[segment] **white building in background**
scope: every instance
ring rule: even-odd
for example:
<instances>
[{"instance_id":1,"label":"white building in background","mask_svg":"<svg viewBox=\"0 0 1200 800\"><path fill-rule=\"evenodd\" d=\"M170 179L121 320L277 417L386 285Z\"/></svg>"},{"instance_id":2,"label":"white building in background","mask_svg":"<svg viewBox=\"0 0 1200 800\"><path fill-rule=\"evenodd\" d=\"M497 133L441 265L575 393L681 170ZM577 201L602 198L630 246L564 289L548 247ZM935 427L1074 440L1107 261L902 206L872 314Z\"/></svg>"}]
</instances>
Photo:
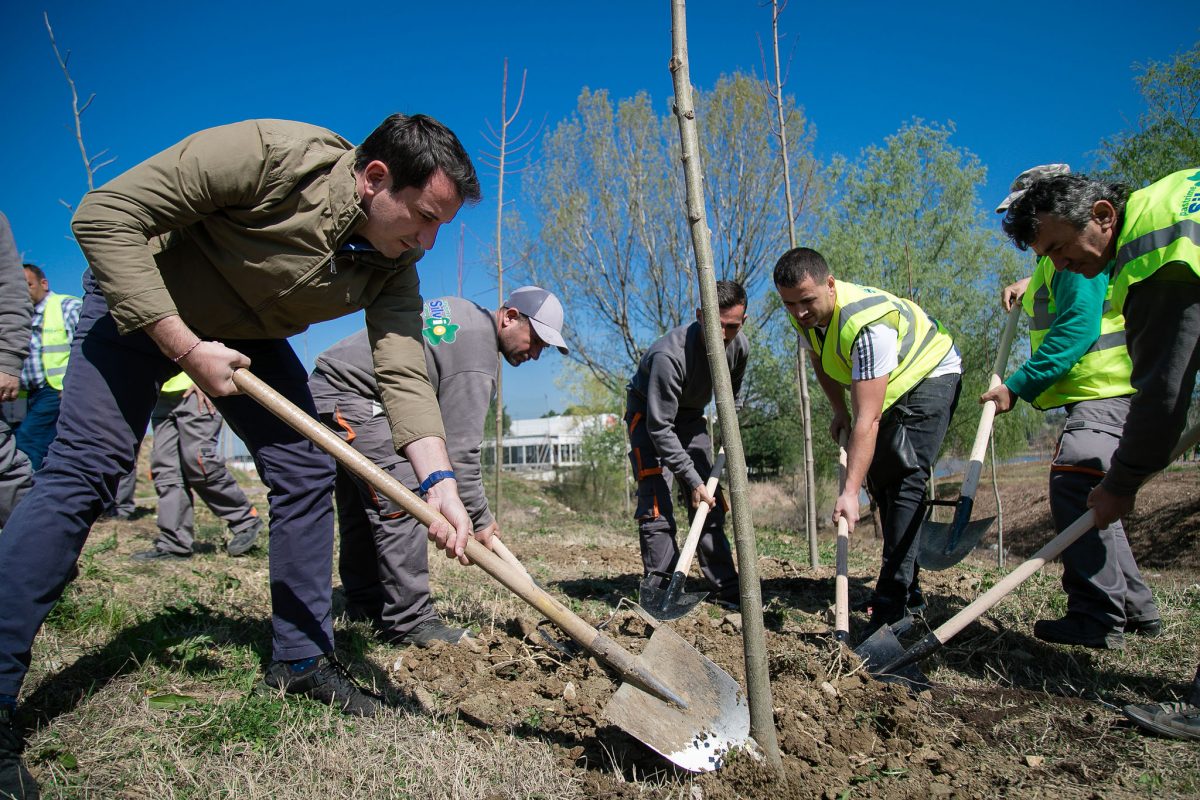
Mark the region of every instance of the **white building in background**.
<instances>
[{"instance_id":1,"label":"white building in background","mask_svg":"<svg viewBox=\"0 0 1200 800\"><path fill-rule=\"evenodd\" d=\"M509 433L504 436L502 443L504 449L503 468L507 471L520 473L524 477L538 480L553 481L559 468L582 465L582 442L586 433L597 426L609 427L622 424L615 413L584 416L560 416L512 421ZM490 466L494 461L494 447L492 438L483 441L482 462Z\"/></svg>"}]
</instances>

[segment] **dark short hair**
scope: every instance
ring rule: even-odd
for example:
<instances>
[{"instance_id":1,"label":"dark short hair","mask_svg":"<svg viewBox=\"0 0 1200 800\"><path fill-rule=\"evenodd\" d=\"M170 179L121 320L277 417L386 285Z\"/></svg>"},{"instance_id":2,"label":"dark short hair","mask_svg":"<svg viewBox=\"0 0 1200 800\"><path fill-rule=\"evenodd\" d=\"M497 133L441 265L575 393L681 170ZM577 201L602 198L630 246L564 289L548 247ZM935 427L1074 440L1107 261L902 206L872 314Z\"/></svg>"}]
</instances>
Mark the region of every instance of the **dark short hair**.
<instances>
[{"instance_id":1,"label":"dark short hair","mask_svg":"<svg viewBox=\"0 0 1200 800\"><path fill-rule=\"evenodd\" d=\"M739 282L730 280L721 280L716 282L718 308L721 312L740 305L745 307L748 301L744 288Z\"/></svg>"},{"instance_id":2,"label":"dark short hair","mask_svg":"<svg viewBox=\"0 0 1200 800\"><path fill-rule=\"evenodd\" d=\"M785 252L779 259L774 267L773 278L775 285L790 288L797 286L806 278L811 278L816 284L825 281L831 273L828 264L819 252L811 248L798 247Z\"/></svg>"},{"instance_id":3,"label":"dark short hair","mask_svg":"<svg viewBox=\"0 0 1200 800\"><path fill-rule=\"evenodd\" d=\"M361 172L370 162L378 160L387 166L393 180L393 192L408 187L424 188L436 170L441 170L453 183L463 203L475 203L481 198L480 184L471 159L454 133L444 125L431 117L419 114L410 116L396 113L390 116L379 125L356 150L354 169Z\"/></svg>"},{"instance_id":4,"label":"dark short hair","mask_svg":"<svg viewBox=\"0 0 1200 800\"><path fill-rule=\"evenodd\" d=\"M43 270L38 266L32 263L24 263L23 268L33 273L38 280L45 280L46 276Z\"/></svg>"},{"instance_id":5,"label":"dark short hair","mask_svg":"<svg viewBox=\"0 0 1200 800\"><path fill-rule=\"evenodd\" d=\"M1069 174L1035 181L1008 209L1002 223L1003 230L1020 250L1027 250L1038 237L1040 229L1039 215L1045 214L1062 218L1078 230L1082 230L1092 218L1092 209L1095 203L1102 200L1110 202L1116 210L1118 220L1123 219L1126 202L1131 192L1130 187L1121 183L1093 180L1083 175Z\"/></svg>"}]
</instances>

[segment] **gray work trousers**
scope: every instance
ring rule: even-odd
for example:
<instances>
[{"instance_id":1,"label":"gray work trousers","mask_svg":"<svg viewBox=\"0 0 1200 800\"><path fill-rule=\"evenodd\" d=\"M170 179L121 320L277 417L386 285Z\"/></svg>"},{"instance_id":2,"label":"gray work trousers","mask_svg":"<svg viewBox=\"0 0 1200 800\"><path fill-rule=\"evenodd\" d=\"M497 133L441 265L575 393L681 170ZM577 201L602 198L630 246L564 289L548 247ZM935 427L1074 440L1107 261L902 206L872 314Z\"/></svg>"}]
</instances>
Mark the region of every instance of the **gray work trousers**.
<instances>
[{"instance_id":1,"label":"gray work trousers","mask_svg":"<svg viewBox=\"0 0 1200 800\"><path fill-rule=\"evenodd\" d=\"M32 467L26 455L16 448L14 434L6 421L0 418L0 528L6 523L11 512L18 502L32 486Z\"/></svg>"},{"instance_id":2,"label":"gray work trousers","mask_svg":"<svg viewBox=\"0 0 1200 800\"><path fill-rule=\"evenodd\" d=\"M431 599L428 569L428 535L426 527L407 514L403 509L339 465L334 485L340 543L338 568L350 615L368 619L385 639L400 638L422 623L438 617ZM337 405L335 413L322 415L323 422L363 455L415 492L419 484L409 462L396 452L387 418L367 399L347 394Z\"/></svg>"},{"instance_id":3,"label":"gray work trousers","mask_svg":"<svg viewBox=\"0 0 1200 800\"><path fill-rule=\"evenodd\" d=\"M193 491L227 525L232 536L262 526L261 518L216 452L222 421L220 414L200 410L195 395L184 399L182 394L161 394L152 413L153 443L151 458L151 472L158 499L157 522L160 532L155 544L155 549L182 555L192 553L194 541Z\"/></svg>"},{"instance_id":4,"label":"gray work trousers","mask_svg":"<svg viewBox=\"0 0 1200 800\"><path fill-rule=\"evenodd\" d=\"M625 419L631 444L629 455L637 481L637 506L634 514L638 523L641 554L645 576L652 572L671 573L675 568L680 551L676 538L677 529L673 501L675 479L671 472L661 465L643 415L634 410L631 403ZM716 497L716 506L708 513L699 537L696 554L702 573L712 586L714 594L727 596L738 591L738 578L734 567L731 548L724 531L726 504L724 494L719 485ZM700 475L706 482L712 469L712 441L702 417L676 428L675 432ZM684 508L688 509L689 524L696 512L691 507L691 491L681 483L679 489Z\"/></svg>"},{"instance_id":5,"label":"gray work trousers","mask_svg":"<svg viewBox=\"0 0 1200 800\"><path fill-rule=\"evenodd\" d=\"M135 495L138 476L137 454L135 452L135 463L133 468L121 478L114 496L114 503L107 512L111 516L126 519L131 518L136 511ZM137 450L140 451L140 443Z\"/></svg>"},{"instance_id":6,"label":"gray work trousers","mask_svg":"<svg viewBox=\"0 0 1200 800\"><path fill-rule=\"evenodd\" d=\"M1104 628L1121 631L1127 622L1142 622L1161 618L1151 592L1141 576L1121 522L1119 520L1103 530L1091 529L1064 551L1062 586L1068 597L1068 613L1088 617ZM1083 401L1066 406L1068 415L1051 467L1049 482L1049 499L1056 528L1060 533L1087 511L1087 496L1104 477L1121 436L1131 397L1120 397Z\"/></svg>"}]
</instances>

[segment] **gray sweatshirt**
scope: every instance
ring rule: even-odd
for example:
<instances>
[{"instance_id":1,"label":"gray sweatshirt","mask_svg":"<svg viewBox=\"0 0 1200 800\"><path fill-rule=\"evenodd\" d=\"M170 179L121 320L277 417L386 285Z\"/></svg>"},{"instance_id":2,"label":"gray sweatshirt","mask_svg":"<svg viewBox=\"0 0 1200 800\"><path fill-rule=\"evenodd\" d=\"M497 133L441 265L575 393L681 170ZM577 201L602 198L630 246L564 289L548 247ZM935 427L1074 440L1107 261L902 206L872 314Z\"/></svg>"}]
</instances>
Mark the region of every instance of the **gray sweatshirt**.
<instances>
[{"instance_id":1,"label":"gray sweatshirt","mask_svg":"<svg viewBox=\"0 0 1200 800\"><path fill-rule=\"evenodd\" d=\"M495 391L500 349L495 317L492 312L462 298L446 297L424 303L422 333L427 371L440 405L449 456L456 473L460 497L471 516L476 530L490 525L494 518L488 508L481 475L480 457L486 413ZM333 413L339 398L347 394L380 402L367 330L363 330L340 341L318 356L310 384L319 414Z\"/></svg>"},{"instance_id":2,"label":"gray sweatshirt","mask_svg":"<svg viewBox=\"0 0 1200 800\"><path fill-rule=\"evenodd\" d=\"M646 418L647 430L662 464L691 490L704 483L683 447L675 431L677 427L699 419L712 398L713 384L700 323L694 322L670 330L644 353L637 370L627 386L627 400L629 413L641 412ZM739 394L749 352L748 340L742 332L725 348L734 394Z\"/></svg>"},{"instance_id":3,"label":"gray sweatshirt","mask_svg":"<svg viewBox=\"0 0 1200 800\"><path fill-rule=\"evenodd\" d=\"M13 376L20 376L23 363L28 354L30 339L30 322L32 309L21 260L17 250L7 218L0 212L0 372Z\"/></svg>"}]
</instances>

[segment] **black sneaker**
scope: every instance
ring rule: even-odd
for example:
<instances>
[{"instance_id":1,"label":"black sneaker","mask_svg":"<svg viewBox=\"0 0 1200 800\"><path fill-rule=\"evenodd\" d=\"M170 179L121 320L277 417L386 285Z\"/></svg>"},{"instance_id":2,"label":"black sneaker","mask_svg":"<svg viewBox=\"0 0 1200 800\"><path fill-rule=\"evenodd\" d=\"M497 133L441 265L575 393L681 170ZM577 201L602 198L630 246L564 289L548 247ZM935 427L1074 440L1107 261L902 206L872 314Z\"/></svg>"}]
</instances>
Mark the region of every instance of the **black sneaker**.
<instances>
[{"instance_id":1,"label":"black sneaker","mask_svg":"<svg viewBox=\"0 0 1200 800\"><path fill-rule=\"evenodd\" d=\"M1160 735L1174 738L1200 741L1200 707L1182 702L1126 705L1123 709L1124 715L1139 726Z\"/></svg>"},{"instance_id":2,"label":"black sneaker","mask_svg":"<svg viewBox=\"0 0 1200 800\"><path fill-rule=\"evenodd\" d=\"M288 662L277 661L270 663L262 682L269 689L295 695L302 695L335 708L349 715L364 717L373 717L383 708L383 701L379 696L360 687L341 664L333 656L323 655L318 657L313 665L303 672L295 672Z\"/></svg>"},{"instance_id":3,"label":"black sneaker","mask_svg":"<svg viewBox=\"0 0 1200 800\"><path fill-rule=\"evenodd\" d=\"M155 548L150 550L131 554L130 559L137 562L174 561L190 559L192 554L188 553L184 554L174 553Z\"/></svg>"},{"instance_id":4,"label":"black sneaker","mask_svg":"<svg viewBox=\"0 0 1200 800\"><path fill-rule=\"evenodd\" d=\"M709 596L709 601L725 610L733 612L740 612L740 589L736 584L731 587L719 591Z\"/></svg>"},{"instance_id":5,"label":"black sneaker","mask_svg":"<svg viewBox=\"0 0 1200 800\"><path fill-rule=\"evenodd\" d=\"M256 547L260 529L259 524L236 534L231 538L226 547L227 552L230 556L237 557L245 554Z\"/></svg>"},{"instance_id":6,"label":"black sneaker","mask_svg":"<svg viewBox=\"0 0 1200 800\"><path fill-rule=\"evenodd\" d=\"M1051 643L1080 646L1098 649L1120 650L1124 649L1124 635L1120 629L1107 628L1088 617L1069 614L1058 620L1037 620L1033 630L1035 638Z\"/></svg>"},{"instance_id":7,"label":"black sneaker","mask_svg":"<svg viewBox=\"0 0 1200 800\"><path fill-rule=\"evenodd\" d=\"M5 708L0 711L0 798L13 798L17 800L36 800L40 797L38 785L22 762L23 739L17 730L13 721L13 709Z\"/></svg>"},{"instance_id":8,"label":"black sneaker","mask_svg":"<svg viewBox=\"0 0 1200 800\"><path fill-rule=\"evenodd\" d=\"M447 626L440 618L435 617L418 624L409 631L403 634L387 636L388 641L399 646L415 645L426 648L439 641L454 644L462 643L471 638L470 631L466 629Z\"/></svg>"},{"instance_id":9,"label":"black sneaker","mask_svg":"<svg viewBox=\"0 0 1200 800\"><path fill-rule=\"evenodd\" d=\"M927 609L927 602L922 590L918 587L914 587L909 590L906 606L908 614L914 617L923 617L924 613Z\"/></svg>"},{"instance_id":10,"label":"black sneaker","mask_svg":"<svg viewBox=\"0 0 1200 800\"><path fill-rule=\"evenodd\" d=\"M1147 620L1127 620L1124 627L1124 632L1139 635L1148 638L1156 638L1162 634L1162 624L1161 617Z\"/></svg>"}]
</instances>

